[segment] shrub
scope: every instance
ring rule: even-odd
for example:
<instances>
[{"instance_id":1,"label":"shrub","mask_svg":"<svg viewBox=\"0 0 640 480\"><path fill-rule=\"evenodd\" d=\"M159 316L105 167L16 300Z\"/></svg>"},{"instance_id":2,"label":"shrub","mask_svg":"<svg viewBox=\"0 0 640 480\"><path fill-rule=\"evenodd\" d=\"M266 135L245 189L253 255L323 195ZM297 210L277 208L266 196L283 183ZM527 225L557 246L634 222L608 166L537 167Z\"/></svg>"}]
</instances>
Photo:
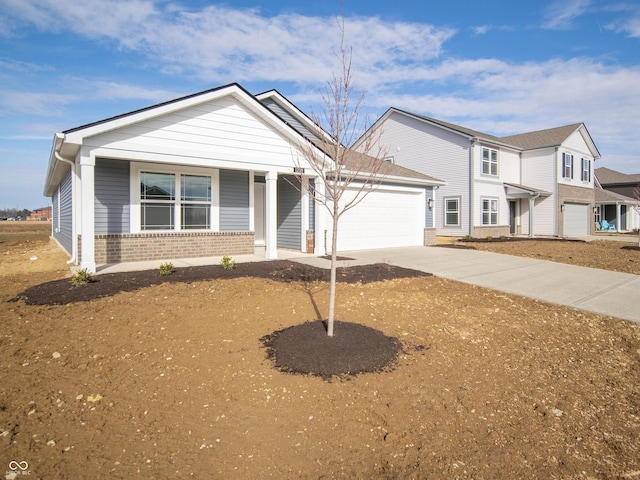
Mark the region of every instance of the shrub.
<instances>
[{"instance_id":1,"label":"shrub","mask_svg":"<svg viewBox=\"0 0 640 480\"><path fill-rule=\"evenodd\" d=\"M166 263L162 263L159 268L160 275L163 276L167 276L173 273L174 269L173 263L167 262Z\"/></svg>"},{"instance_id":2,"label":"shrub","mask_svg":"<svg viewBox=\"0 0 640 480\"><path fill-rule=\"evenodd\" d=\"M472 235L470 234L466 234L468 235L465 235L464 239L468 241L472 240Z\"/></svg>"},{"instance_id":3,"label":"shrub","mask_svg":"<svg viewBox=\"0 0 640 480\"><path fill-rule=\"evenodd\" d=\"M85 268L78 271L71 276L71 281L74 286L80 286L85 285L93 281L93 277L91 273Z\"/></svg>"},{"instance_id":4,"label":"shrub","mask_svg":"<svg viewBox=\"0 0 640 480\"><path fill-rule=\"evenodd\" d=\"M490 235L489 234L486 238L487 241L492 241L493 237Z\"/></svg>"},{"instance_id":5,"label":"shrub","mask_svg":"<svg viewBox=\"0 0 640 480\"><path fill-rule=\"evenodd\" d=\"M226 255L222 257L221 264L224 270L231 270L235 268L235 262L230 256Z\"/></svg>"}]
</instances>

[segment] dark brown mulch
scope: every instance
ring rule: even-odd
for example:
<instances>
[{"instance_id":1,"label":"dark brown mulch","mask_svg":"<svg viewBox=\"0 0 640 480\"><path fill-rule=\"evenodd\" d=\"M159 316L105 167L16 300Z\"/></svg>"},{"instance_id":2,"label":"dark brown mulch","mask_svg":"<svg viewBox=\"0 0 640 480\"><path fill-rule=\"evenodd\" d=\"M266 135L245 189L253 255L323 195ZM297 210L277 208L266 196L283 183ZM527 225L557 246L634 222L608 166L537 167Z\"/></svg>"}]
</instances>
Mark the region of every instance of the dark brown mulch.
<instances>
[{"instance_id":1,"label":"dark brown mulch","mask_svg":"<svg viewBox=\"0 0 640 480\"><path fill-rule=\"evenodd\" d=\"M563 242L586 243L586 241L581 239L559 238L535 237L508 237L490 237L482 238L478 237L468 238L462 238L457 240L458 242L471 243L506 243L535 241L558 242Z\"/></svg>"},{"instance_id":2,"label":"dark brown mulch","mask_svg":"<svg viewBox=\"0 0 640 480\"><path fill-rule=\"evenodd\" d=\"M640 246L624 246L620 248L626 250L640 251Z\"/></svg>"},{"instance_id":3,"label":"dark brown mulch","mask_svg":"<svg viewBox=\"0 0 640 480\"><path fill-rule=\"evenodd\" d=\"M335 376L354 375L366 372L378 372L392 367L402 346L397 338L387 336L377 330L355 323L334 321L334 337L327 337L324 321L315 321L304 323L275 332L260 339L268 350L268 357L274 361L274 366L284 372L319 376L325 379L329 379Z\"/></svg>"},{"instance_id":4,"label":"dark brown mulch","mask_svg":"<svg viewBox=\"0 0 640 480\"><path fill-rule=\"evenodd\" d=\"M200 266L176 269L171 275L163 276L156 270L95 275L93 282L80 286L73 286L69 278L45 283L30 287L11 301L23 300L30 305L46 305L65 304L89 300L113 295L120 292L128 292L167 282L172 283L178 282L187 283L216 279L229 279L245 277L267 278L284 282L301 281L305 282L322 281L329 281L330 270L285 260L241 263L231 270L224 270L221 265ZM427 276L431 274L380 263L376 264L337 268L337 281L348 283L368 283L388 279Z\"/></svg>"}]
</instances>

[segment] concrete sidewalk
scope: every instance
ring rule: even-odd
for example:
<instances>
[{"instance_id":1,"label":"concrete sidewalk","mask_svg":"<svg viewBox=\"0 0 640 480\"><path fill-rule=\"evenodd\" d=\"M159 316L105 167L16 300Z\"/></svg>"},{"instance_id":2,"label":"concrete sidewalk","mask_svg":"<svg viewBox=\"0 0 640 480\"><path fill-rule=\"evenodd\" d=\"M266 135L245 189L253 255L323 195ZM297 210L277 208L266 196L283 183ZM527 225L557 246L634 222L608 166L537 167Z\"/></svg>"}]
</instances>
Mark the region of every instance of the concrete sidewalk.
<instances>
[{"instance_id":1,"label":"concrete sidewalk","mask_svg":"<svg viewBox=\"0 0 640 480\"><path fill-rule=\"evenodd\" d=\"M437 276L571 307L633 321L640 322L640 307L637 302L640 289L640 276L520 257L465 249L442 247L408 247L363 251L345 252L341 255L355 259L350 264L385 262L394 265L428 272Z\"/></svg>"}]
</instances>

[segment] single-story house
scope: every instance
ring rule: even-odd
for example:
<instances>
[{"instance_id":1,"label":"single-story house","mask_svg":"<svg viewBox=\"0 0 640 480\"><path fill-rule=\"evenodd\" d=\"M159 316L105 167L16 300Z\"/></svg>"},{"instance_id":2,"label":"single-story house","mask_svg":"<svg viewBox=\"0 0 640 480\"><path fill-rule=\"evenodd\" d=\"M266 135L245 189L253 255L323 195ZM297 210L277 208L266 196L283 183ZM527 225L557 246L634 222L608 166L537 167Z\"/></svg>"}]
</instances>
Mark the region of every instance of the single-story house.
<instances>
[{"instance_id":1,"label":"single-story house","mask_svg":"<svg viewBox=\"0 0 640 480\"><path fill-rule=\"evenodd\" d=\"M52 236L80 267L95 273L98 265L145 260L168 260L177 258L248 254L262 247L268 260L277 258L279 247L323 255L333 248L327 230L331 228L331 218L327 210L315 204L311 190L323 189L325 179L306 167L301 147L325 134L309 118L277 91L271 91L255 96L234 83L56 133L54 137L43 193L52 199ZM434 188L444 184L431 176L389 164L383 183L341 219L337 251L407 245L421 245L432 240ZM300 188L300 176L306 176L312 188ZM316 156L327 156L320 148L314 147Z\"/></svg>"}]
</instances>

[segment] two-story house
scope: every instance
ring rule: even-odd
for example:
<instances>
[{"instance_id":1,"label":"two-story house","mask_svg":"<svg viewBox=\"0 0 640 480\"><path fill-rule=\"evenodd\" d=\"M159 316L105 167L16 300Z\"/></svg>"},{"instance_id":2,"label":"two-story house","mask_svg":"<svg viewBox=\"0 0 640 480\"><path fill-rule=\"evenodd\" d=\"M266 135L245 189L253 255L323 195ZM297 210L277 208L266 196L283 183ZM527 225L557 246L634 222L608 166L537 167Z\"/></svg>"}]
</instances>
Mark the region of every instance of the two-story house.
<instances>
[{"instance_id":1,"label":"two-story house","mask_svg":"<svg viewBox=\"0 0 640 480\"><path fill-rule=\"evenodd\" d=\"M434 220L437 236L455 236L494 237L511 234L547 236L572 236L587 235L593 233L594 189L593 169L595 160L601 156L585 125L581 123L505 137L498 137L461 126L390 107L371 128L381 130L381 143L388 148L390 162L442 179L446 184L440 187L437 192Z\"/></svg>"}]
</instances>

